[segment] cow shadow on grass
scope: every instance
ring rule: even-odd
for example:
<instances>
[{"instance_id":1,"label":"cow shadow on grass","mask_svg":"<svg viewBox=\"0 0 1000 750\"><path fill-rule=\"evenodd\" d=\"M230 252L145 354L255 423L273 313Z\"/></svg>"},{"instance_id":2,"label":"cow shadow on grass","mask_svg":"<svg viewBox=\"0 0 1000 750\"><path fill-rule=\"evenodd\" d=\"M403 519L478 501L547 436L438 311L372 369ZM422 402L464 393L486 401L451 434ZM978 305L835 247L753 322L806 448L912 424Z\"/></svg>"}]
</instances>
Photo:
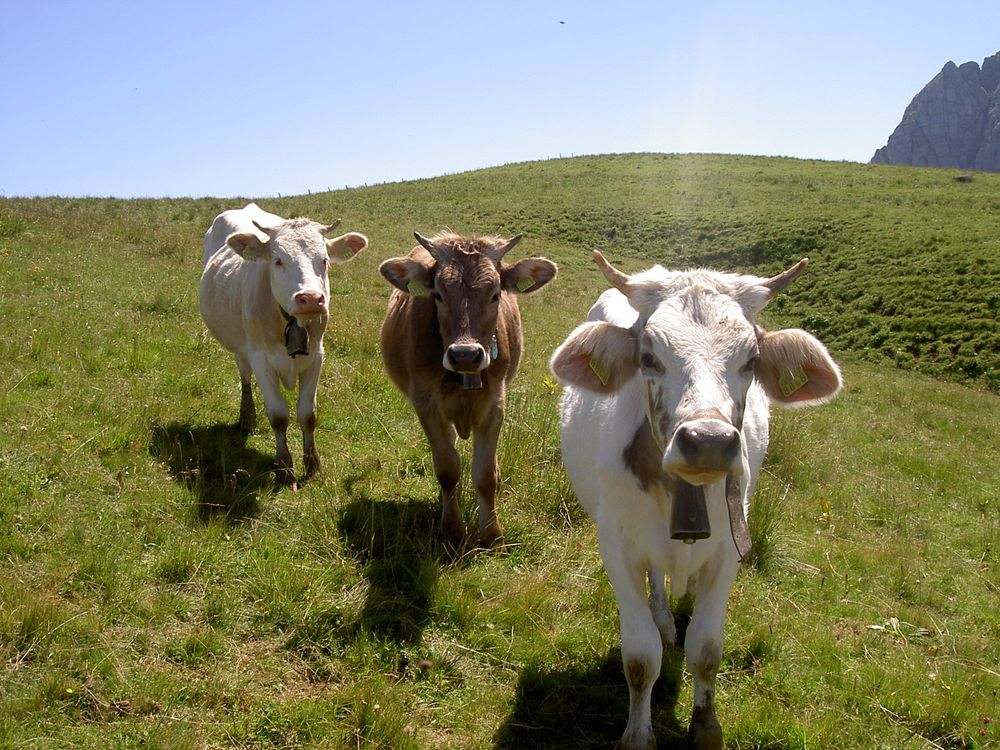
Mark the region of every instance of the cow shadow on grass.
<instances>
[{"instance_id":1,"label":"cow shadow on grass","mask_svg":"<svg viewBox=\"0 0 1000 750\"><path fill-rule=\"evenodd\" d=\"M629 704L629 693L622 665L620 648L614 648L599 662L592 665L549 670L542 665L529 665L522 672L518 683L514 709L493 738L496 750L517 750L521 748L538 748L548 750L616 747L627 723ZM652 721L659 748L686 748L686 727L677 720L675 711L682 679L683 653L675 649L665 649L661 673L652 691Z\"/></svg>"},{"instance_id":2,"label":"cow shadow on grass","mask_svg":"<svg viewBox=\"0 0 1000 750\"><path fill-rule=\"evenodd\" d=\"M368 587L367 598L354 628L401 646L419 643L430 618L431 606L441 567L449 560L438 538L438 510L436 502L413 498L376 499L358 491L356 479L348 478L343 484L351 500L338 512L337 526L348 548L363 568Z\"/></svg>"},{"instance_id":3,"label":"cow shadow on grass","mask_svg":"<svg viewBox=\"0 0 1000 750\"><path fill-rule=\"evenodd\" d=\"M247 436L235 425L221 424L195 427L185 423L153 424L149 453L167 465L174 479L185 486L195 499L195 515L204 524L221 517L233 525L256 517L260 510L260 496L273 490L273 457L246 446Z\"/></svg>"},{"instance_id":4,"label":"cow shadow on grass","mask_svg":"<svg viewBox=\"0 0 1000 750\"><path fill-rule=\"evenodd\" d=\"M513 750L526 747L554 750L564 748L602 748L615 747L624 731L628 716L629 692L622 664L620 647L615 647L600 661L588 666L576 666L564 669L546 669L544 664L527 666L522 672L518 684L514 710L493 738L496 750ZM683 599L673 603L678 645L674 648L664 648L660 675L652 690L652 720L659 748L686 748L686 724L677 721L676 708L685 668L683 646L692 611L691 599Z\"/></svg>"}]
</instances>

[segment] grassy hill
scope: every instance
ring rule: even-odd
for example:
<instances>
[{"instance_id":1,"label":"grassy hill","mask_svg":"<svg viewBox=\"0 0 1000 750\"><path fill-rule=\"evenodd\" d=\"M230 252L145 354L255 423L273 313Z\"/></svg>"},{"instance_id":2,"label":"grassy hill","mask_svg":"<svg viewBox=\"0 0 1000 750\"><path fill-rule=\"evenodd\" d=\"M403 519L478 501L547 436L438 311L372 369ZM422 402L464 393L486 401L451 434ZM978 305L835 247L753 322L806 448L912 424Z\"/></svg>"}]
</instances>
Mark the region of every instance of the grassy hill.
<instances>
[{"instance_id":1,"label":"grassy hill","mask_svg":"<svg viewBox=\"0 0 1000 750\"><path fill-rule=\"evenodd\" d=\"M295 493L270 486L272 440L266 422L245 442L235 429L240 389L231 359L205 333L195 304L202 236L215 214L244 200L0 199L0 567L0 747L387 747L611 747L623 730L628 696L617 652L617 614L590 523L572 496L559 462L556 385L547 377L546 360L605 286L588 253L596 245L627 271L657 263L771 273L807 254L809 272L767 310L768 325L803 326L820 336L846 368L847 392L822 410L776 413L771 452L752 518L756 554L733 590L717 704L729 746L741 748L984 748L1000 746L1000 560L1000 436L1000 174L958 184L947 171L742 157L629 155L521 164L421 181L259 202L269 211L332 220L369 235L371 248L331 276L333 298L317 438L325 472ZM376 272L378 263L411 247L411 232L443 228L526 234L515 254L544 254L561 265L550 288L522 302L527 348L501 440L503 551L447 557L436 542L436 483L416 417L382 373L376 341L389 287ZM690 682L677 658L668 660L657 689L654 719L661 747L677 746L690 712Z\"/></svg>"}]
</instances>

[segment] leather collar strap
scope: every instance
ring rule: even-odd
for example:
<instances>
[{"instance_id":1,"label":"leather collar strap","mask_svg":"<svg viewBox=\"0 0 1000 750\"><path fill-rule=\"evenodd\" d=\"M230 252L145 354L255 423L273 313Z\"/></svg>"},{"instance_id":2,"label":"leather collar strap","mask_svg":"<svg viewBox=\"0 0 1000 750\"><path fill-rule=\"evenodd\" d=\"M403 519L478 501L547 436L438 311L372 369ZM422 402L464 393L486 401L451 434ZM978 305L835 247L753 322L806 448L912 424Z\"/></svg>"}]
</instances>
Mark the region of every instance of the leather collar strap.
<instances>
[{"instance_id":1,"label":"leather collar strap","mask_svg":"<svg viewBox=\"0 0 1000 750\"><path fill-rule=\"evenodd\" d=\"M739 481L730 476L726 480L726 498L730 522L731 533L741 561L745 561L748 557L752 548L751 539L746 517L744 513Z\"/></svg>"}]
</instances>

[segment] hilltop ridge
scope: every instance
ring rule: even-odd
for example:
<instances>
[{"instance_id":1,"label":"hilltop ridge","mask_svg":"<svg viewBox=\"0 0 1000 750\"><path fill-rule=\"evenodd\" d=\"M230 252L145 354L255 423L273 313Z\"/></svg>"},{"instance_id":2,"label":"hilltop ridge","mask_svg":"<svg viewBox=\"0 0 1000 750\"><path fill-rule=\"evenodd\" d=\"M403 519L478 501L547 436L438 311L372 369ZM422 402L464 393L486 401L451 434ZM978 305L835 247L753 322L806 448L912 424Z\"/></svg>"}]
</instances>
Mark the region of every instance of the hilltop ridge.
<instances>
[{"instance_id":1,"label":"hilltop ridge","mask_svg":"<svg viewBox=\"0 0 1000 750\"><path fill-rule=\"evenodd\" d=\"M382 308L382 283L375 260L408 251L414 229L429 233L446 226L460 232L524 233L525 244L561 264L560 287L574 304L564 313L581 321L603 283L589 257L595 246L630 272L658 262L677 269L701 266L768 276L808 255L811 268L787 295L780 296L766 311L770 323L805 327L824 341L834 353L920 371L933 377L1000 388L1000 175L982 174L972 183L959 183L935 169L900 170L862 164L764 157L646 153L588 156L507 165L429 179L261 201L271 211L288 216L343 216L351 228L365 228L374 249L341 273L355 285L357 316L367 304ZM0 199L0 247L14 253L39 232L76 236L85 224L110 247L136 251L139 243L197 252L188 271L197 267L203 230L220 211L248 198L190 200ZM24 302L20 290L9 295L10 319ZM570 268L579 269L581 287L571 294Z\"/></svg>"}]
</instances>

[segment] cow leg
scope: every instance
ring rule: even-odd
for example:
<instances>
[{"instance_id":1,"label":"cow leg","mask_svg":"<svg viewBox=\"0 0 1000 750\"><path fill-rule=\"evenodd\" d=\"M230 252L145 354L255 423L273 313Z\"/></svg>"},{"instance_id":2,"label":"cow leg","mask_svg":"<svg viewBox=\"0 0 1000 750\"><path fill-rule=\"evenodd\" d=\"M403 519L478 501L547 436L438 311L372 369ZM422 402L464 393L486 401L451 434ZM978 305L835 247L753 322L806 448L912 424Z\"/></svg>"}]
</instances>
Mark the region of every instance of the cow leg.
<instances>
[{"instance_id":1,"label":"cow leg","mask_svg":"<svg viewBox=\"0 0 1000 750\"><path fill-rule=\"evenodd\" d=\"M241 381L241 402L239 420L239 429L246 434L252 433L256 425L256 413L252 389L252 379L253 371L248 358L242 354L236 354L235 357Z\"/></svg>"},{"instance_id":2,"label":"cow leg","mask_svg":"<svg viewBox=\"0 0 1000 750\"><path fill-rule=\"evenodd\" d=\"M320 458L315 445L314 434L317 421L317 390L322 364L322 349L320 348L311 366L301 374L299 381L299 389L297 403L297 416L303 435L303 454L305 477L312 477L320 468Z\"/></svg>"},{"instance_id":3,"label":"cow leg","mask_svg":"<svg viewBox=\"0 0 1000 750\"><path fill-rule=\"evenodd\" d=\"M295 480L293 468L293 461L287 445L287 429L289 422L289 409L280 388L276 374L262 362L255 362L254 371L264 399L269 420L275 436L275 474L277 483L294 485Z\"/></svg>"},{"instance_id":4,"label":"cow leg","mask_svg":"<svg viewBox=\"0 0 1000 750\"><path fill-rule=\"evenodd\" d=\"M694 612L685 636L685 653L688 668L693 677L694 687L694 706L688 734L688 744L697 750L723 750L722 728L717 718L714 703L715 682L722 655L723 633L728 597L737 572L738 562L725 561L722 569L712 574L707 570L697 584Z\"/></svg>"},{"instance_id":5,"label":"cow leg","mask_svg":"<svg viewBox=\"0 0 1000 750\"><path fill-rule=\"evenodd\" d=\"M503 531L495 510L495 499L499 476L496 458L496 452L503 415L503 407L498 407L474 429L474 438L472 468L471 472L478 499L478 529L480 545L486 548L492 547L502 535Z\"/></svg>"},{"instance_id":6,"label":"cow leg","mask_svg":"<svg viewBox=\"0 0 1000 750\"><path fill-rule=\"evenodd\" d=\"M650 567L647 573L649 585L649 604L653 619L659 632L663 646L673 648L677 642L676 626L666 593L665 578L663 573Z\"/></svg>"},{"instance_id":7,"label":"cow leg","mask_svg":"<svg viewBox=\"0 0 1000 750\"><path fill-rule=\"evenodd\" d=\"M613 587L619 611L623 667L628 685L630 701L628 722L620 744L622 750L647 750L657 747L651 721L651 698L653 686L660 673L662 654L661 636L653 617L646 593L646 572L643 566L628 560L625 541L616 535L609 537L599 534L601 552L609 578Z\"/></svg>"},{"instance_id":8,"label":"cow leg","mask_svg":"<svg viewBox=\"0 0 1000 750\"><path fill-rule=\"evenodd\" d=\"M446 544L458 549L461 545L465 535L464 521L459 503L459 484L461 476L461 460L455 445L457 434L452 424L444 419L432 406L424 410L418 409L418 416L428 440L431 450L435 474L440 486L440 498L442 506L441 527Z\"/></svg>"}]
</instances>

